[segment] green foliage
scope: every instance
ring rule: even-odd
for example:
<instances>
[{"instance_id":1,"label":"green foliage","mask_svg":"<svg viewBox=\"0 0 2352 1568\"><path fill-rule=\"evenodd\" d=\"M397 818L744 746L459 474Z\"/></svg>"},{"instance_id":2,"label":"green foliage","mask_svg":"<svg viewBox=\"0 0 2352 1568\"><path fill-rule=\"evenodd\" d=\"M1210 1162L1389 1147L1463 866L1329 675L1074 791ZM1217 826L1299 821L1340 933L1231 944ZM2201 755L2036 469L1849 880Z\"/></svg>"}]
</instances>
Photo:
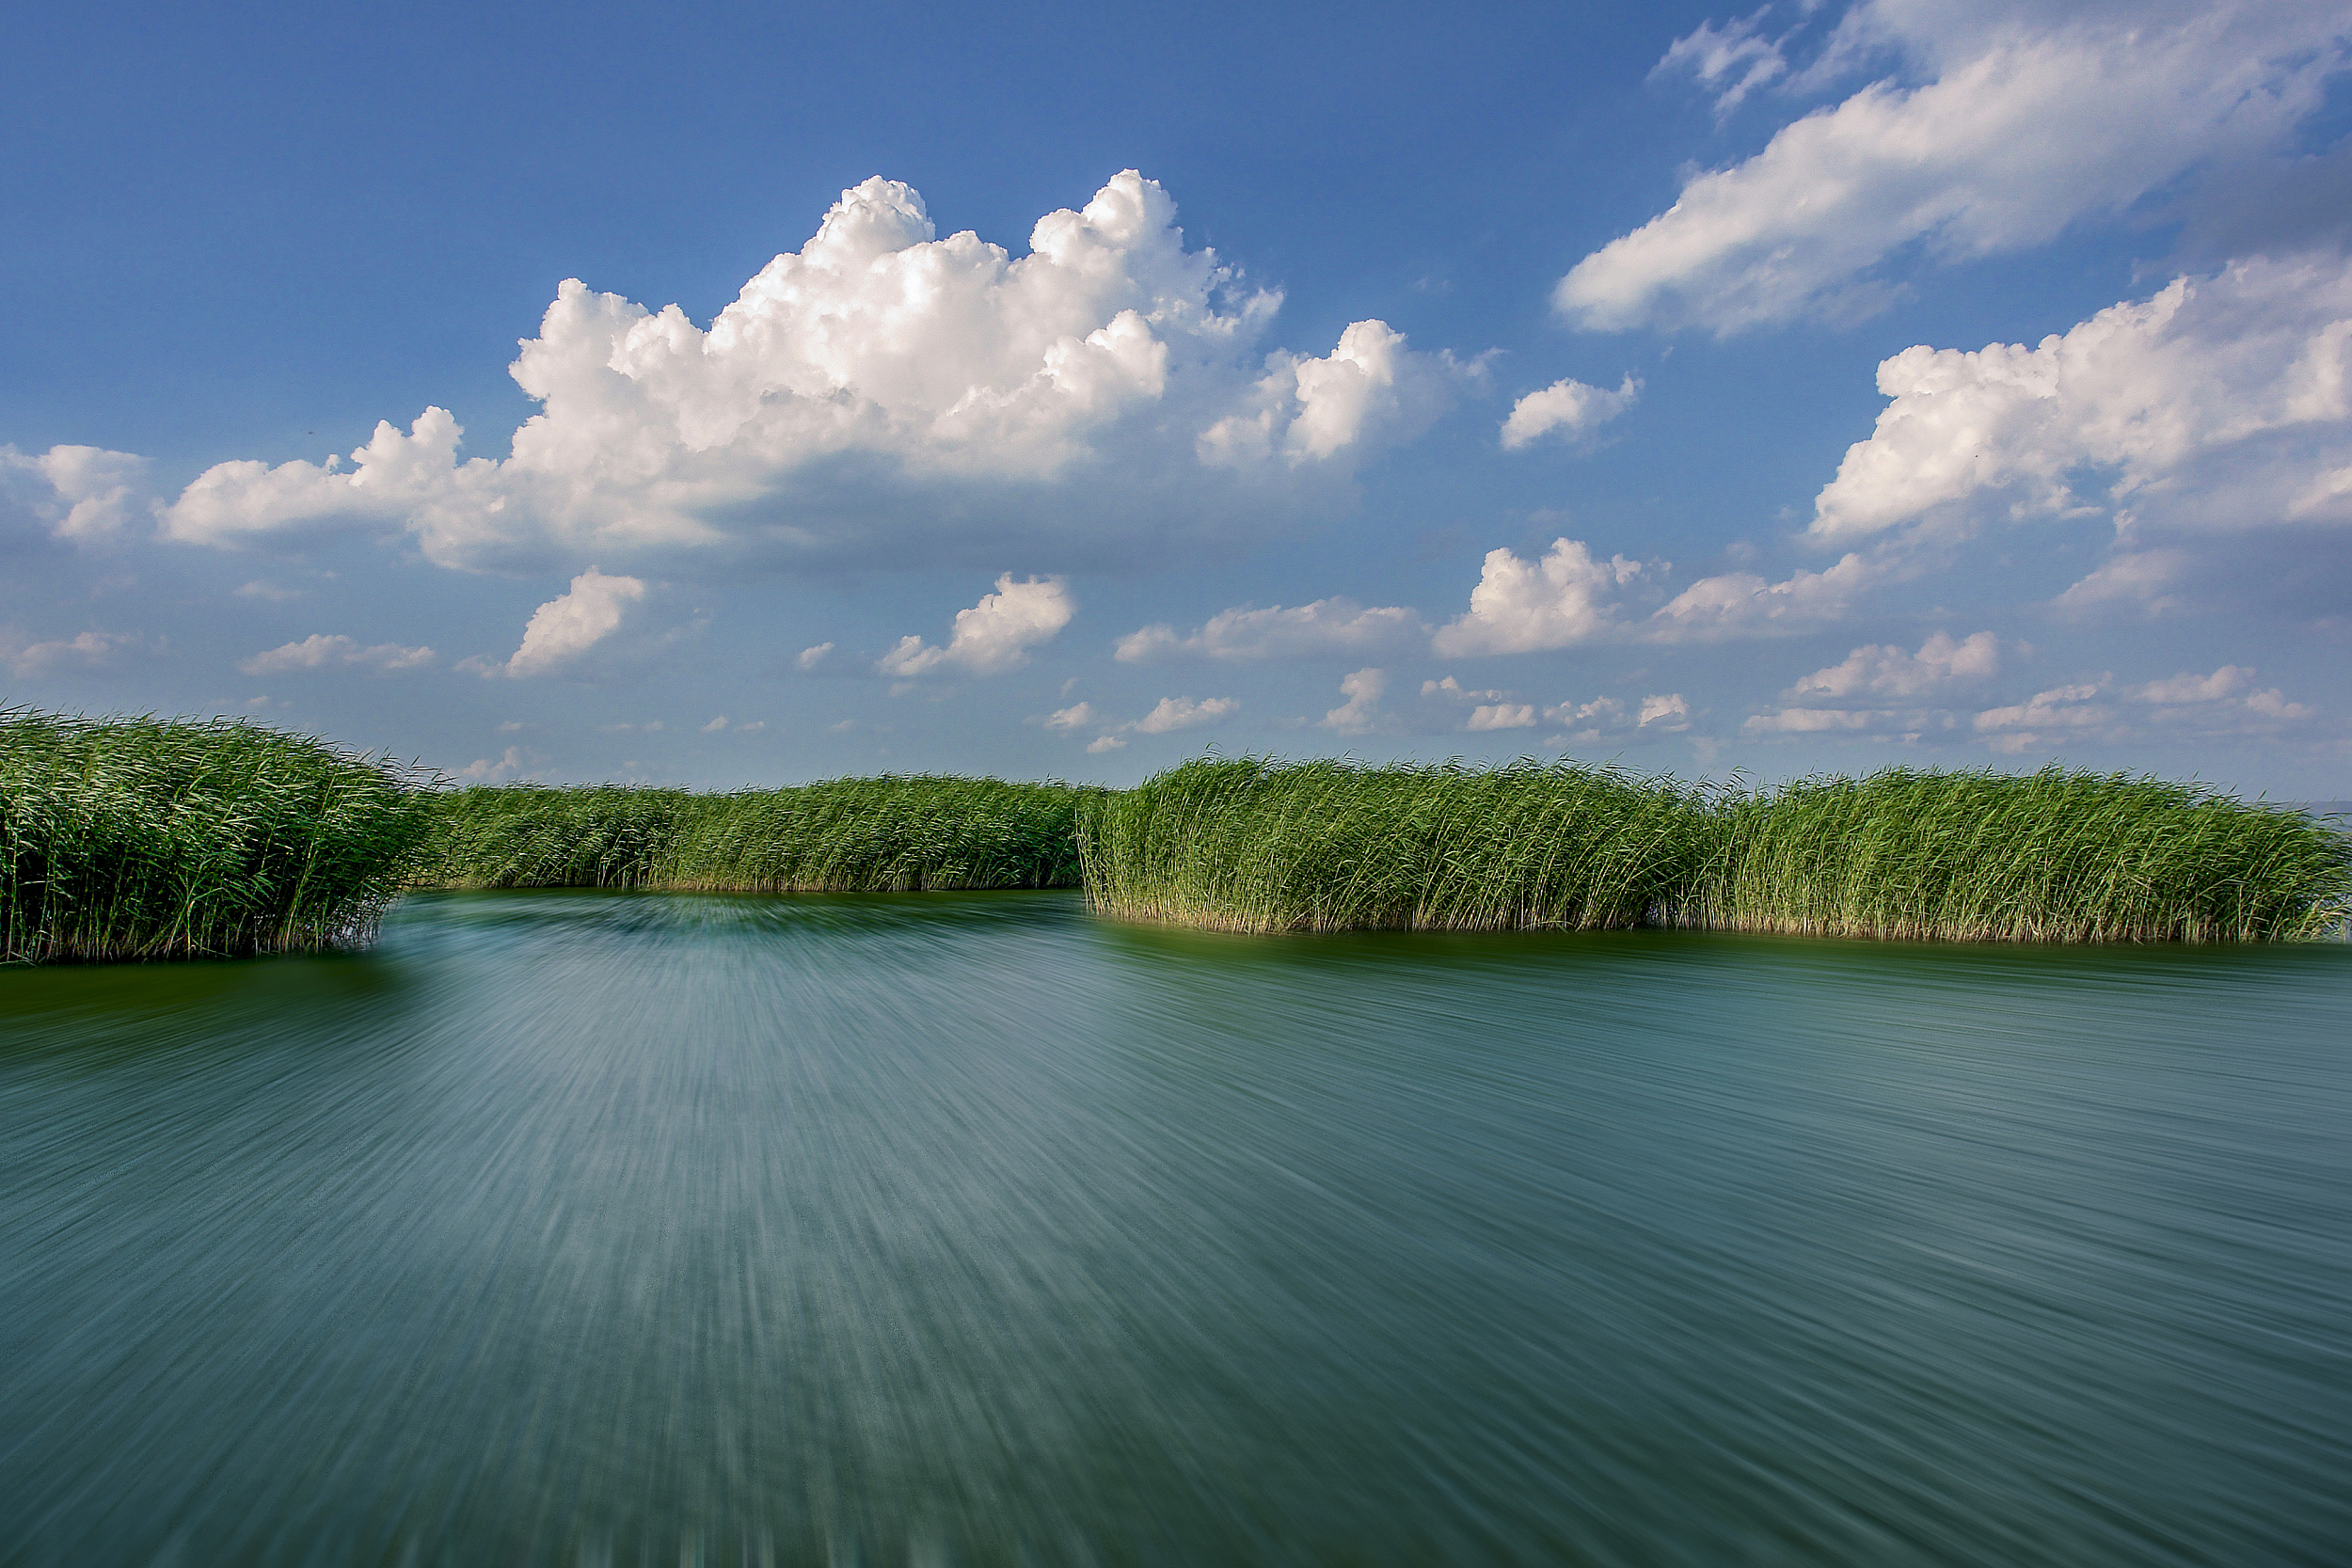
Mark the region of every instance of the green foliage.
<instances>
[{"instance_id":1,"label":"green foliage","mask_svg":"<svg viewBox=\"0 0 2352 1568\"><path fill-rule=\"evenodd\" d=\"M10 962L219 957L342 947L369 941L385 906L397 893L425 824L424 794L387 763L243 721L101 721L0 710L0 957Z\"/></svg>"},{"instance_id":2,"label":"green foliage","mask_svg":"<svg viewBox=\"0 0 2352 1568\"><path fill-rule=\"evenodd\" d=\"M1096 909L1109 915L1247 932L1379 927L1593 928L1644 925L1900 939L2052 941L2288 940L2322 935L2352 911L2352 837L2293 811L2243 803L2200 785L2051 769L2030 776L1890 769L1857 779L1811 779L1769 792L1714 791L1608 768L1525 762L1496 769L1205 758L1157 775L1135 790L1089 797L1079 817L1087 885Z\"/></svg>"},{"instance_id":3,"label":"green foliage","mask_svg":"<svg viewBox=\"0 0 2352 1568\"><path fill-rule=\"evenodd\" d=\"M1248 932L1395 927L1470 929L1530 927L1605 928L1673 920L1709 845L1704 801L1689 787L1613 768L1524 761L1497 770L1449 765L1369 767L1348 762L1201 758L1155 776L1132 791L1091 796L1080 813L1080 839L1091 899L1106 914Z\"/></svg>"},{"instance_id":4,"label":"green foliage","mask_svg":"<svg viewBox=\"0 0 2352 1568\"><path fill-rule=\"evenodd\" d=\"M1891 768L1858 779L1819 778L1721 802L1708 869L1689 907L1689 923L1740 930L1924 939L2070 942L2289 940L2321 935L2352 907L2352 838L2295 811L2240 802L2202 785L2051 768L2027 776Z\"/></svg>"},{"instance_id":5,"label":"green foliage","mask_svg":"<svg viewBox=\"0 0 2352 1568\"><path fill-rule=\"evenodd\" d=\"M434 832L415 879L421 884L486 888L584 886L742 891L897 891L1073 886L1078 879L1073 820L1082 788L939 775L834 780L790 788L714 794L615 786L558 788L526 784L449 791L436 802Z\"/></svg>"}]
</instances>

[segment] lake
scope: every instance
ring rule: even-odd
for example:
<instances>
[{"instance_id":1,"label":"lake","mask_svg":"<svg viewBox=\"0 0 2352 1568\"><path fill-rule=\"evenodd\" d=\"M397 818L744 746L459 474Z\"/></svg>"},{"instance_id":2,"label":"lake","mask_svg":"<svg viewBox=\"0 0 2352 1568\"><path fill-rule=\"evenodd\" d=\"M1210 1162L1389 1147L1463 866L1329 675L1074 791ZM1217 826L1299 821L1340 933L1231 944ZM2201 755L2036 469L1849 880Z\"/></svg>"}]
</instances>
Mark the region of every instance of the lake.
<instances>
[{"instance_id":1,"label":"lake","mask_svg":"<svg viewBox=\"0 0 2352 1568\"><path fill-rule=\"evenodd\" d=\"M1108 926L1067 894L752 897L556 893L412 895L366 957L0 973L0 1560L12 1563L843 1563L2344 1564L2352 1545L2352 947L2066 949L1815 942L1662 932L1237 939Z\"/></svg>"}]
</instances>

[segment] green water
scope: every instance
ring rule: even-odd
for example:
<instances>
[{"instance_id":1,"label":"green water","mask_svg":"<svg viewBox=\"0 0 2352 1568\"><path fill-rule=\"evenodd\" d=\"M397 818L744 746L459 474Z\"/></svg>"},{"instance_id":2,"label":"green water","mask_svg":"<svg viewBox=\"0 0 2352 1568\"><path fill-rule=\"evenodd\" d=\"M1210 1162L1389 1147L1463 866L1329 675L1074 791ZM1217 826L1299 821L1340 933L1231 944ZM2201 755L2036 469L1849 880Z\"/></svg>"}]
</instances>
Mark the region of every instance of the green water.
<instances>
[{"instance_id":1,"label":"green water","mask_svg":"<svg viewBox=\"0 0 2352 1568\"><path fill-rule=\"evenodd\" d=\"M2352 1542L2352 948L2070 950L1894 946L1663 934L1228 940L1105 927L1065 894L779 898L516 894L412 897L368 958L0 973L0 1561L28 1563L879 1563L2344 1564Z\"/></svg>"}]
</instances>

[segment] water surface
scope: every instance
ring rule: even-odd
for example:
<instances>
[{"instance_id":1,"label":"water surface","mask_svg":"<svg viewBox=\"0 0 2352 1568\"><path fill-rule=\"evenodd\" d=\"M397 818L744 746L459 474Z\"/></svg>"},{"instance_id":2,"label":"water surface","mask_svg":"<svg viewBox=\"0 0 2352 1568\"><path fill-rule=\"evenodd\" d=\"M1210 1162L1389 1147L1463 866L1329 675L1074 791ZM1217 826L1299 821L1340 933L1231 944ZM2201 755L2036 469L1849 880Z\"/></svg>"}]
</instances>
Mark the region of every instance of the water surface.
<instances>
[{"instance_id":1,"label":"water surface","mask_svg":"<svg viewBox=\"0 0 2352 1568\"><path fill-rule=\"evenodd\" d=\"M1064 895L766 898L553 893L412 897L367 958L0 973L0 1560L12 1563L851 1563L2343 1564L2352 1547L2352 948L2030 950L1672 935L1232 939L1109 927Z\"/></svg>"}]
</instances>

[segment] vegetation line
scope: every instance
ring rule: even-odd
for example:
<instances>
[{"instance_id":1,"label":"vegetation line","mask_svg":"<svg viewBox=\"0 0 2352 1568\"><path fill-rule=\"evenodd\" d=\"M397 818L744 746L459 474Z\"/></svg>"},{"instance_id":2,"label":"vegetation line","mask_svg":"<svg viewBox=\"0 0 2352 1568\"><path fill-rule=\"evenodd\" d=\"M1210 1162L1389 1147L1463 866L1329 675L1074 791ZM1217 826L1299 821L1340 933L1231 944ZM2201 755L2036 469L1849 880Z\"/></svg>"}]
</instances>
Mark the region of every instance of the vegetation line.
<instances>
[{"instance_id":1,"label":"vegetation line","mask_svg":"<svg viewBox=\"0 0 2352 1568\"><path fill-rule=\"evenodd\" d=\"M2297 940L2324 935L2352 912L2352 837L2296 811L2240 801L2199 784L2048 768L2030 776L1899 768L1747 791L1564 761L1489 768L1200 757L1124 790L947 776L889 776L720 794L622 786L448 788L383 761L242 721L94 721L0 710L0 958L11 962L233 956L361 944L402 886L835 892L1085 887L1093 909L1114 918L1239 931L1674 927L1940 940L2065 942Z\"/></svg>"},{"instance_id":2,"label":"vegetation line","mask_svg":"<svg viewBox=\"0 0 2352 1568\"><path fill-rule=\"evenodd\" d=\"M411 878L418 885L485 888L570 886L713 891L827 892L1068 887L1079 881L1073 818L1084 789L1057 783L1026 784L946 776L888 776L719 794L610 785L564 788L520 784L444 792L433 801L433 831Z\"/></svg>"}]
</instances>

